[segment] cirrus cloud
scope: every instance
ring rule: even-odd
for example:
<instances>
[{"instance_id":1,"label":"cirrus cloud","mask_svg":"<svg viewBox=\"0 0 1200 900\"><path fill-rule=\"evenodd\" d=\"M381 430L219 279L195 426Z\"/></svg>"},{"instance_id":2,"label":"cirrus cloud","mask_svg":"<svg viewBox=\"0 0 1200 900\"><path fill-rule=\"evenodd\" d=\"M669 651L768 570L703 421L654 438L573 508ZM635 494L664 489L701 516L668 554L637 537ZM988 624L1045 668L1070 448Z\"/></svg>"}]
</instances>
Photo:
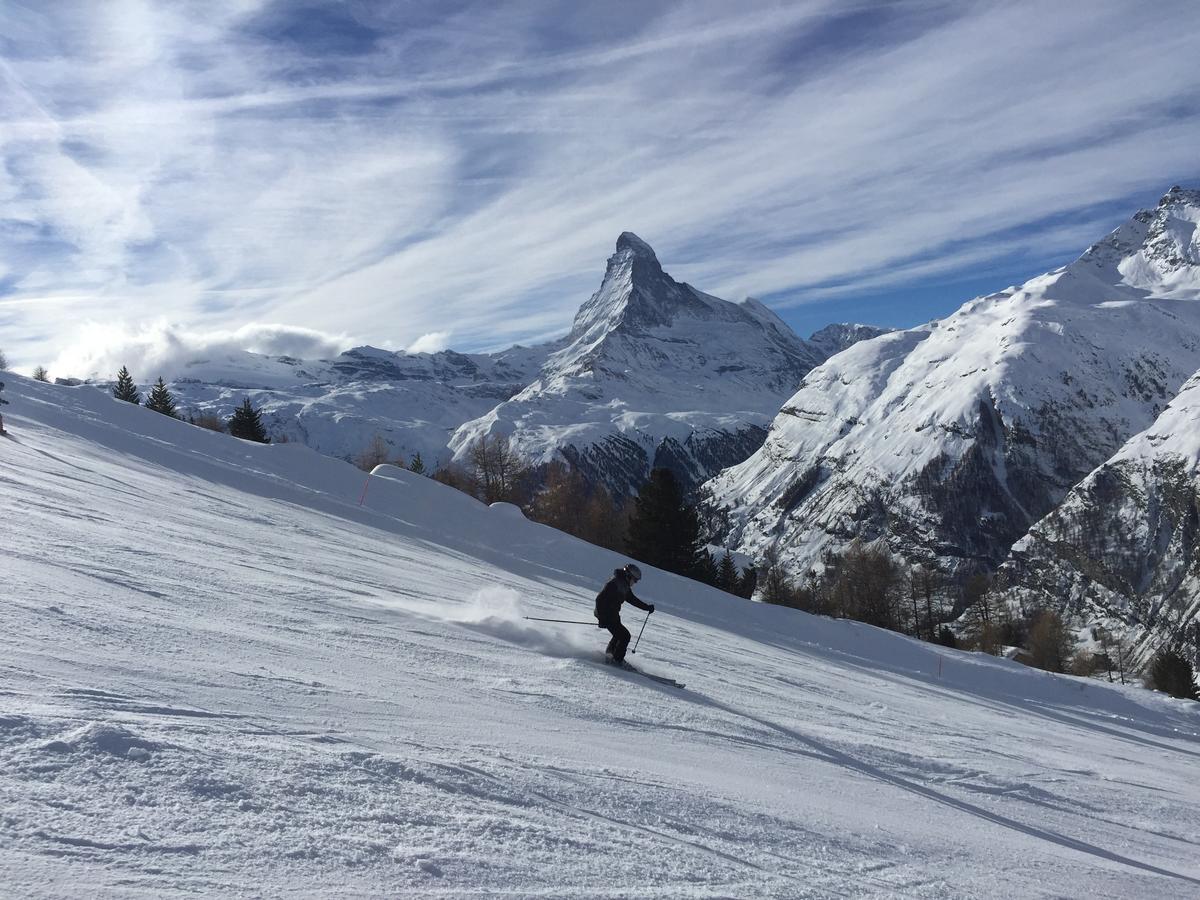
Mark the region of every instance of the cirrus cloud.
<instances>
[{"instance_id":1,"label":"cirrus cloud","mask_svg":"<svg viewBox=\"0 0 1200 900\"><path fill-rule=\"evenodd\" d=\"M1191 0L1064 0L1060 3L927 0L805 0L729 5L712 0L563 5L531 0L500 6L476 0L431 5L221 0L210 2L53 3L0 5L0 322L13 362L32 364L57 354L83 363L81 318L135 324L150 310L192 333L236 333L248 320L362 335L387 346L428 346L451 325L460 350L484 349L559 335L594 286L617 233L631 229L650 241L673 273L715 294L764 296L788 318L808 303L888 291L981 272L1035 271L1062 262L1172 184L1200 176L1200 68L1192 64L1200 28ZM928 318L916 306L891 318Z\"/></svg>"}]
</instances>

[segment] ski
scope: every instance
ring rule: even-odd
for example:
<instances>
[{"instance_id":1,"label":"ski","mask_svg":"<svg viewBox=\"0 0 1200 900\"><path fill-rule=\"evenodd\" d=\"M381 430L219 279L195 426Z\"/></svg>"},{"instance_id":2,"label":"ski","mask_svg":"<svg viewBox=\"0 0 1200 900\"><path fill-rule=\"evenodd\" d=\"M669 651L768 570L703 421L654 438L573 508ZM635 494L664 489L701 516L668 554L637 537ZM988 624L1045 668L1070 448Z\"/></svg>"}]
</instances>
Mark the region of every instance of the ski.
<instances>
[{"instance_id":1,"label":"ski","mask_svg":"<svg viewBox=\"0 0 1200 900\"><path fill-rule=\"evenodd\" d=\"M605 664L636 674L659 683L681 689L685 688L684 684L666 676L660 676L638 669L627 663L617 663L606 659Z\"/></svg>"},{"instance_id":2,"label":"ski","mask_svg":"<svg viewBox=\"0 0 1200 900\"><path fill-rule=\"evenodd\" d=\"M653 681L680 689L686 688L684 684L666 676L661 676L642 671L635 668L630 668L629 670Z\"/></svg>"}]
</instances>

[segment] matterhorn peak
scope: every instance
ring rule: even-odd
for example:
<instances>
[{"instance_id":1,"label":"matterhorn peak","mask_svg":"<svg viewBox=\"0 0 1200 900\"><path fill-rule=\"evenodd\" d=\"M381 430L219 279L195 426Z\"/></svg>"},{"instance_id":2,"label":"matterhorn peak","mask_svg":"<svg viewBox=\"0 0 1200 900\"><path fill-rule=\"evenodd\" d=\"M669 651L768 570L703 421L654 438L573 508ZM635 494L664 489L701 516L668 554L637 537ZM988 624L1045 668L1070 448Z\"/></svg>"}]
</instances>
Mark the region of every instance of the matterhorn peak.
<instances>
[{"instance_id":1,"label":"matterhorn peak","mask_svg":"<svg viewBox=\"0 0 1200 900\"><path fill-rule=\"evenodd\" d=\"M625 369L646 359L662 360L681 352L681 347L700 339L696 336L710 333L726 352L739 345L747 359L777 354L772 373L792 382L779 392L792 388L803 374L824 360L824 354L800 340L782 320L756 299L736 304L702 292L685 283L677 282L664 271L649 244L628 230L619 235L599 289L579 308L564 349L552 357L550 367L561 373L591 370L603 356L615 368ZM706 360L716 358L714 347L708 345L688 351ZM728 362L741 372L747 364ZM678 329L670 336L662 329Z\"/></svg>"},{"instance_id":2,"label":"matterhorn peak","mask_svg":"<svg viewBox=\"0 0 1200 900\"><path fill-rule=\"evenodd\" d=\"M618 254L625 252L630 253L635 256L654 260L657 264L657 258L654 251L649 244L633 233L627 231L620 234L616 243L616 250Z\"/></svg>"},{"instance_id":3,"label":"matterhorn peak","mask_svg":"<svg viewBox=\"0 0 1200 900\"><path fill-rule=\"evenodd\" d=\"M605 274L599 290L578 311L571 334L572 340L584 336L590 342L622 325L639 328L670 324L679 306L695 305L694 292L670 278L664 271L650 245L631 232L622 232L617 240L615 253L609 257Z\"/></svg>"},{"instance_id":4,"label":"matterhorn peak","mask_svg":"<svg viewBox=\"0 0 1200 900\"><path fill-rule=\"evenodd\" d=\"M646 282L666 277L653 248L634 233L626 231L621 233L616 242L615 252L608 258L606 280L613 278L631 277L634 282Z\"/></svg>"}]
</instances>

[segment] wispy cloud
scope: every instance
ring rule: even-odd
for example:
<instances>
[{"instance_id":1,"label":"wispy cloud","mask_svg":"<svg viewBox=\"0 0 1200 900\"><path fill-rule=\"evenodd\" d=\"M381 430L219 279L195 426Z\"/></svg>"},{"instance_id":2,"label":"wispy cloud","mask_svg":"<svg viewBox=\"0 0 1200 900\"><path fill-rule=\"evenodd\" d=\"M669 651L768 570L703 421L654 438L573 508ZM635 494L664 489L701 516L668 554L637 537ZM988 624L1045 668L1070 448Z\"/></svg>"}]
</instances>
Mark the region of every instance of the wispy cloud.
<instances>
[{"instance_id":1,"label":"wispy cloud","mask_svg":"<svg viewBox=\"0 0 1200 900\"><path fill-rule=\"evenodd\" d=\"M1095 211L1200 175L1200 68L1192 64L1200 28L1191 2L868 2L579 4L458 2L441 4L150 3L117 3L4 4L0 11L0 337L17 364L79 359L81 345L116 341L128 324L164 317L191 335L234 335L246 321L276 322L401 346L439 346L450 327L461 350L533 340L565 331L620 230L633 230L650 240L673 273L719 295L774 295L782 307L977 267L1017 253L1039 258L1106 221ZM86 319L107 322L111 331L76 333Z\"/></svg>"}]
</instances>

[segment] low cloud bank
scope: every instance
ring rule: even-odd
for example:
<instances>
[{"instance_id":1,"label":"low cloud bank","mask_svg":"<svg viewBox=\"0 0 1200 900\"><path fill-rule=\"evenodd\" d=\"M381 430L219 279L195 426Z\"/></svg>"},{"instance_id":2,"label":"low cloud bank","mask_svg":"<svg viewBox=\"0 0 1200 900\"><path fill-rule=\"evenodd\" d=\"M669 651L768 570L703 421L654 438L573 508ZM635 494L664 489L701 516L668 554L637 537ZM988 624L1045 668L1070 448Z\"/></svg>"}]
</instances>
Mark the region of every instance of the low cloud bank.
<instances>
[{"instance_id":1,"label":"low cloud bank","mask_svg":"<svg viewBox=\"0 0 1200 900\"><path fill-rule=\"evenodd\" d=\"M161 320L136 327L95 323L86 324L50 367L53 374L87 378L112 378L122 365L128 366L137 381L148 381L160 375L169 380L185 372L189 363L212 358L235 358L246 353L314 359L333 357L356 343L350 336L325 333L307 328L280 324L252 323L231 331L199 331Z\"/></svg>"}]
</instances>

